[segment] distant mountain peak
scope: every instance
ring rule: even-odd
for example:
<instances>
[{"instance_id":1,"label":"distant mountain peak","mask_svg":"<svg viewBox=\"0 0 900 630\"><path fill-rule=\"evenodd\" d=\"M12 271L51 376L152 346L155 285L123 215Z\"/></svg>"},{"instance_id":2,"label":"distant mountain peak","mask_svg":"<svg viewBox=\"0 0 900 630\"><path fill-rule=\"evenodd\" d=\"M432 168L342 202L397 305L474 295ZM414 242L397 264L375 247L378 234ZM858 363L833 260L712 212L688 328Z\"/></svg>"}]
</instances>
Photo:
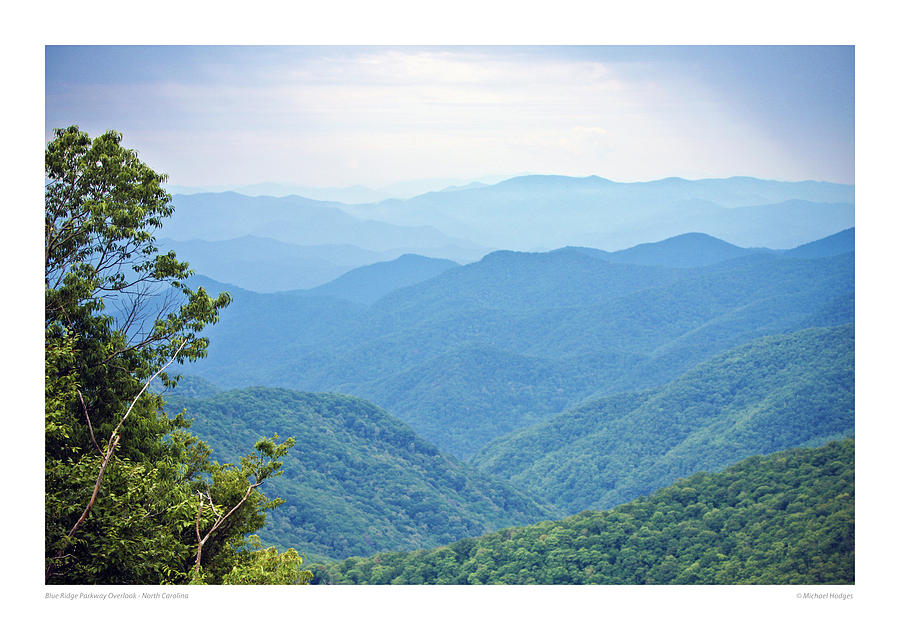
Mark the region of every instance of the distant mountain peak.
<instances>
[{"instance_id":1,"label":"distant mountain peak","mask_svg":"<svg viewBox=\"0 0 900 630\"><path fill-rule=\"evenodd\" d=\"M658 244L668 242L675 242L680 241L691 242L698 241L724 243L724 244L734 246L721 239L702 232L687 232L665 239L651 244Z\"/></svg>"}]
</instances>

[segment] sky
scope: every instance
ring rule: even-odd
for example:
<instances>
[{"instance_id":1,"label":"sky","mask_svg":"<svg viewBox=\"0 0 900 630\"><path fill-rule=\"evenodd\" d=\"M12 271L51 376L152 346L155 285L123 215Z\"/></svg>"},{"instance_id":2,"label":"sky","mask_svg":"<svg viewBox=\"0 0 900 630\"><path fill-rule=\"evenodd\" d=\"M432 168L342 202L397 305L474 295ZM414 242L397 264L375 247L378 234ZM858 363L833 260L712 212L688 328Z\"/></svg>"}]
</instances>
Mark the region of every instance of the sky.
<instances>
[{"instance_id":1,"label":"sky","mask_svg":"<svg viewBox=\"0 0 900 630\"><path fill-rule=\"evenodd\" d=\"M846 46L57 46L45 47L45 139L50 140L54 128L77 124L92 136L112 128L124 133L124 142L176 186L243 186L267 181L320 187L364 185L371 188L426 178L473 180L486 175L534 173L580 176L597 175L618 181L644 181L672 176L693 179L739 175L793 181L812 179L854 184L854 47Z\"/></svg>"}]
</instances>

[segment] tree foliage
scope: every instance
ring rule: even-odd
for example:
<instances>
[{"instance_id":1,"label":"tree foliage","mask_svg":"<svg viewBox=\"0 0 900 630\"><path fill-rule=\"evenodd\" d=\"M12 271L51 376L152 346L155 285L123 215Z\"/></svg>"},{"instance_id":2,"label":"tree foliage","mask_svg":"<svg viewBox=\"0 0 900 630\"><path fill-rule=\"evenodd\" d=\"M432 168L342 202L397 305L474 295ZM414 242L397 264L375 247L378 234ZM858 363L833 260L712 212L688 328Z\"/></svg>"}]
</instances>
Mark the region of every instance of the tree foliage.
<instances>
[{"instance_id":1,"label":"tree foliage","mask_svg":"<svg viewBox=\"0 0 900 630\"><path fill-rule=\"evenodd\" d=\"M192 290L183 283L191 274L187 263L179 261L174 252L158 253L152 234L173 211L170 197L161 186L165 178L140 161L136 153L120 145L121 135L111 130L93 139L74 126L57 130L45 153L45 547L47 583L81 584L136 584L222 581L236 572L246 581L256 566L274 561L265 552L246 548L245 536L265 524L264 512L279 503L268 499L257 489L265 479L280 473L281 459L293 440L263 439L237 467L212 462L210 447L186 431L190 422L181 414L171 417L162 412L162 397L147 388L154 378L171 385L166 369L174 362L193 361L205 355L208 342L200 333L231 300L227 292L213 298L203 288ZM294 555L278 560L285 567L299 566ZM303 576L294 571L289 582Z\"/></svg>"}]
</instances>

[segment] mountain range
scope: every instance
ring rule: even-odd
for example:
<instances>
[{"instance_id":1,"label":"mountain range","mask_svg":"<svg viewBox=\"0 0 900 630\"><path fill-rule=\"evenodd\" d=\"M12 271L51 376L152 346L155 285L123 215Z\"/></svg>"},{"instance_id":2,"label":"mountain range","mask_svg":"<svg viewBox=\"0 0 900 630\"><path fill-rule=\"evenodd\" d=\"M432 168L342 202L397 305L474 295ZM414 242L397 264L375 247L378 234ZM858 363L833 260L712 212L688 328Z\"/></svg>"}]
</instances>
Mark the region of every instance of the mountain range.
<instances>
[{"instance_id":1,"label":"mountain range","mask_svg":"<svg viewBox=\"0 0 900 630\"><path fill-rule=\"evenodd\" d=\"M451 267L425 281L391 291L367 306L376 297L369 293L352 301L311 292L256 293L232 290L235 299L209 334L211 345L205 360L183 370L223 387L270 386L351 394L370 400L405 420L421 435L445 451L465 459L502 434L578 404L590 397L659 386L720 352L759 337L853 322L853 252L807 259L790 253L753 253L702 267L653 266L612 262L590 252L569 248L545 253L494 252L476 263ZM208 279L192 279L214 293L220 288ZM852 248L851 234L834 241ZM681 251L663 242L662 251ZM721 244L705 239L718 252ZM362 287L379 286L370 279ZM373 270L390 271L390 265Z\"/></svg>"},{"instance_id":2,"label":"mountain range","mask_svg":"<svg viewBox=\"0 0 900 630\"><path fill-rule=\"evenodd\" d=\"M299 196L250 196L231 192L174 194L175 213L157 235L192 263L197 272L257 292L309 289L332 280L358 266L387 261L408 253L469 264L498 249L544 251L570 246L613 251L621 263L629 260L624 251L642 243L665 240L687 233L703 233L743 248L786 250L854 226L853 187L823 182L781 182L742 177L693 181L673 178L649 182L619 183L593 176L584 178L531 175L508 179L491 185L479 184L446 188L407 199L388 199L373 203L345 203L335 200L321 201ZM708 255L721 259L729 253L704 248ZM641 252L631 252L637 262Z\"/></svg>"},{"instance_id":3,"label":"mountain range","mask_svg":"<svg viewBox=\"0 0 900 630\"><path fill-rule=\"evenodd\" d=\"M160 246L174 250L199 272L187 284L234 297L209 334L208 357L177 367L183 381L165 394L170 414L186 409L195 430L224 459L233 460L264 435L294 436L296 443L267 493L286 499L260 532L265 543L296 548L314 563L319 583L756 583L852 581L852 437L854 433L855 256L852 187L815 182L769 182L748 178L623 184L595 178L527 176L494 184L448 189L408 199L351 205L292 197L250 197L228 193L176 196L176 217Z\"/></svg>"},{"instance_id":4,"label":"mountain range","mask_svg":"<svg viewBox=\"0 0 900 630\"><path fill-rule=\"evenodd\" d=\"M457 262L446 259L435 259L412 254L405 254L394 260L375 263L354 269L329 282L308 290L306 294L330 296L369 305L395 290L420 283L438 275L447 270L458 266Z\"/></svg>"},{"instance_id":5,"label":"mountain range","mask_svg":"<svg viewBox=\"0 0 900 630\"><path fill-rule=\"evenodd\" d=\"M388 284L367 290L379 296L389 291L387 287L396 288L420 281L458 263L444 259L433 259L413 254L405 254L400 250L376 252L351 245L296 245L265 237L244 236L221 241L205 241L201 240L177 241L165 238L157 239L160 251L176 251L181 258L189 261L194 272L248 290L261 293L314 289L317 294L346 296L353 301L361 299L362 295L349 295L343 287L351 286L369 273L359 268L395 261L396 273L392 274L380 266L377 280ZM347 279L338 279L352 271ZM393 275L396 280L387 280Z\"/></svg>"},{"instance_id":6,"label":"mountain range","mask_svg":"<svg viewBox=\"0 0 900 630\"><path fill-rule=\"evenodd\" d=\"M201 193L234 192L249 196L271 196L278 197L297 195L312 199L334 201L347 204L372 203L392 198L406 199L433 191L477 187L495 183L509 178L509 176L483 175L474 180L455 178L431 178L401 182L375 188L358 185L339 187L316 187L276 182L264 182L239 186L207 186L203 187L177 186L167 186L167 190L173 194L194 194Z\"/></svg>"},{"instance_id":7,"label":"mountain range","mask_svg":"<svg viewBox=\"0 0 900 630\"><path fill-rule=\"evenodd\" d=\"M493 185L473 189L431 192L408 200L390 200L344 207L353 216L404 225L431 225L446 234L475 241L495 249L547 250L569 245L619 249L688 232L702 232L741 245L788 249L853 226L854 186L820 182L783 182L743 177L696 180L672 178L646 182L624 183L593 176L583 178L541 175L532 175L508 179Z\"/></svg>"}]
</instances>

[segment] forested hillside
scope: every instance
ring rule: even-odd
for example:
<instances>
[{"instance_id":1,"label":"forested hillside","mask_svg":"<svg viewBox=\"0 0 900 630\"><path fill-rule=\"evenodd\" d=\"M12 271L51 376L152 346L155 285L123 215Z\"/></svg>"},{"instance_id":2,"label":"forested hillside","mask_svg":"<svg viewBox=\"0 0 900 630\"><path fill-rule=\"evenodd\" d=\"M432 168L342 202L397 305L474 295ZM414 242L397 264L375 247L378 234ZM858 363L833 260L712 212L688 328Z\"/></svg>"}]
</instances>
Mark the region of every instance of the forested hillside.
<instances>
[{"instance_id":1,"label":"forested hillside","mask_svg":"<svg viewBox=\"0 0 900 630\"><path fill-rule=\"evenodd\" d=\"M604 509L653 491L681 477L702 470L717 470L752 454L764 454L799 446L813 446L854 432L854 335L850 326L811 329L787 335L763 338L708 360L659 389L601 398L494 441L472 459L479 468L508 480L532 494L571 513L587 508Z\"/></svg>"},{"instance_id":2,"label":"forested hillside","mask_svg":"<svg viewBox=\"0 0 900 630\"><path fill-rule=\"evenodd\" d=\"M430 258L412 254L405 254L393 260L375 263L353 269L333 280L309 290L310 294L338 297L350 301L368 305L397 289L416 284L437 276L459 264L451 260Z\"/></svg>"},{"instance_id":3,"label":"forested hillside","mask_svg":"<svg viewBox=\"0 0 900 630\"><path fill-rule=\"evenodd\" d=\"M651 495L603 512L586 511L563 520L513 528L429 550L381 554L313 567L316 582L322 584L853 584L855 580L854 441L849 439L813 449L798 449L763 457L753 456L719 473L697 473Z\"/></svg>"},{"instance_id":4,"label":"forested hillside","mask_svg":"<svg viewBox=\"0 0 900 630\"><path fill-rule=\"evenodd\" d=\"M260 533L265 543L300 549L304 556L316 559L334 559L386 550L412 549L442 544L516 524L532 523L561 513L547 506L542 506L509 485L439 452L435 447L418 437L408 426L366 401L342 395L302 393L279 389L253 388L212 394L199 400L171 396L168 408L173 412L186 408L193 421L192 430L215 447L216 457L233 458L262 436L277 433L294 437L295 446L284 458L284 474L271 482L271 491L286 503L271 515Z\"/></svg>"}]
</instances>

